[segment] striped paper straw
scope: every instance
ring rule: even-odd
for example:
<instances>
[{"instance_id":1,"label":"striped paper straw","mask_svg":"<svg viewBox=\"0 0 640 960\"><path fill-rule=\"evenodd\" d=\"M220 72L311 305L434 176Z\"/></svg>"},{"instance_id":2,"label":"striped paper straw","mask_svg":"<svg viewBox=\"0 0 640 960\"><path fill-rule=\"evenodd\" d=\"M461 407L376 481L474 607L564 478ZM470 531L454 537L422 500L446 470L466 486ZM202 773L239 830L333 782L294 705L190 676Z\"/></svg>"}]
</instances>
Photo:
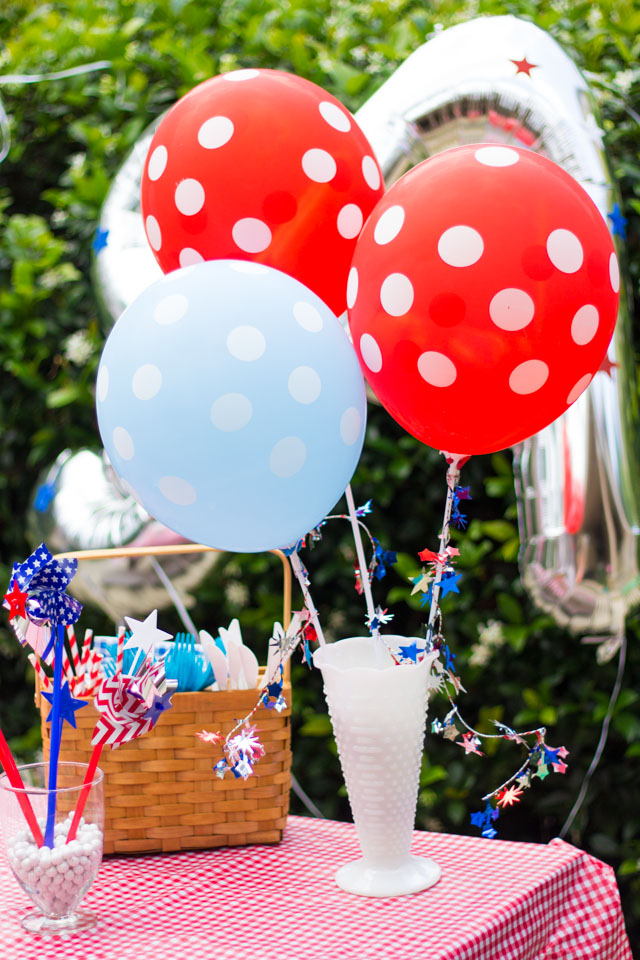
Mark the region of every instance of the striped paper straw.
<instances>
[{"instance_id":1,"label":"striped paper straw","mask_svg":"<svg viewBox=\"0 0 640 960\"><path fill-rule=\"evenodd\" d=\"M125 636L125 629L123 625L118 628L117 647L116 670L116 674L122 674L123 670Z\"/></svg>"},{"instance_id":2,"label":"striped paper straw","mask_svg":"<svg viewBox=\"0 0 640 960\"><path fill-rule=\"evenodd\" d=\"M67 634L70 646L72 663L73 663L73 671L76 676L80 676L80 655L74 629L71 625L67 627Z\"/></svg>"},{"instance_id":3,"label":"striped paper straw","mask_svg":"<svg viewBox=\"0 0 640 960\"><path fill-rule=\"evenodd\" d=\"M32 665L38 677L43 690L48 691L51 689L51 683L49 678L42 668L41 662L36 656L35 654L29 654L28 657L29 661Z\"/></svg>"}]
</instances>

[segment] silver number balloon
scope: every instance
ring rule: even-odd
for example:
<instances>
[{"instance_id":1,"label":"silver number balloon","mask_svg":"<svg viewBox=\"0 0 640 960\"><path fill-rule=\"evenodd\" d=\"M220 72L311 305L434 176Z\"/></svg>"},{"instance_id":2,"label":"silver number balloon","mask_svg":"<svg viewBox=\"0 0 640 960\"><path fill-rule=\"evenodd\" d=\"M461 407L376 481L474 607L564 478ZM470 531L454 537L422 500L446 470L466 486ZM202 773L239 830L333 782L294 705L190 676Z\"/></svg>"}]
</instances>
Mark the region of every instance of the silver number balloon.
<instances>
[{"instance_id":1,"label":"silver number balloon","mask_svg":"<svg viewBox=\"0 0 640 960\"><path fill-rule=\"evenodd\" d=\"M122 488L106 457L87 449L77 451L65 450L41 477L27 515L29 541L36 544L44 539L53 553L133 545L153 546L185 542L182 538L151 518L127 491ZM81 600L95 603L117 622L125 614L134 615L170 605L171 598L158 576L151 557L99 560L80 564L74 583L74 591ZM187 591L195 589L215 561L217 554L207 553L195 560L192 556L169 556L163 559L162 567L183 601L191 602Z\"/></svg>"},{"instance_id":2,"label":"silver number balloon","mask_svg":"<svg viewBox=\"0 0 640 960\"><path fill-rule=\"evenodd\" d=\"M577 68L551 36L534 25L511 16L479 18L439 32L411 56L358 112L357 119L373 146L389 183L422 159L460 144L483 142L514 144L542 153L571 173L585 189L619 234L619 200L608 167L596 107L587 84ZM557 421L516 448L514 462L521 543L520 563L522 578L534 601L560 624L577 633L621 636L627 611L640 600L638 569L639 502L638 498L639 426L628 302L622 291L618 321L607 362L578 401Z\"/></svg>"}]
</instances>

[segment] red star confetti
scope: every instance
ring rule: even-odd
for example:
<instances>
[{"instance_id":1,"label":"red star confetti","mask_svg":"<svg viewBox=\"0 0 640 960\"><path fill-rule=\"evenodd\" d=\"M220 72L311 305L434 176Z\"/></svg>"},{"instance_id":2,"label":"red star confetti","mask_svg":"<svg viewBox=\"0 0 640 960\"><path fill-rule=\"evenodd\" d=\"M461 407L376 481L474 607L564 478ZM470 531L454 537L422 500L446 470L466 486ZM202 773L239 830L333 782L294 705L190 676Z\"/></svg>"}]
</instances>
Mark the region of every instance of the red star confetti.
<instances>
[{"instance_id":1,"label":"red star confetti","mask_svg":"<svg viewBox=\"0 0 640 960\"><path fill-rule=\"evenodd\" d=\"M485 755L479 750L480 740L473 734L469 732L464 734L463 733L461 740L456 742L465 749L465 754L474 753L481 756Z\"/></svg>"},{"instance_id":2,"label":"red star confetti","mask_svg":"<svg viewBox=\"0 0 640 960\"><path fill-rule=\"evenodd\" d=\"M517 67L516 76L521 73L531 77L531 70L536 68L540 66L527 61L526 56L521 60L517 60L513 59L509 60Z\"/></svg>"},{"instance_id":3,"label":"red star confetti","mask_svg":"<svg viewBox=\"0 0 640 960\"><path fill-rule=\"evenodd\" d=\"M418 553L419 558L424 562L438 562L442 559L439 554L429 549L424 549Z\"/></svg>"},{"instance_id":4,"label":"red star confetti","mask_svg":"<svg viewBox=\"0 0 640 960\"><path fill-rule=\"evenodd\" d=\"M496 798L498 805L502 807L514 805L515 803L519 802L520 797L523 793L523 789L515 786L513 786L503 790Z\"/></svg>"},{"instance_id":5,"label":"red star confetti","mask_svg":"<svg viewBox=\"0 0 640 960\"><path fill-rule=\"evenodd\" d=\"M202 730L202 732L198 732L194 735L204 742L215 744L221 742L222 742L223 738L220 733Z\"/></svg>"}]
</instances>

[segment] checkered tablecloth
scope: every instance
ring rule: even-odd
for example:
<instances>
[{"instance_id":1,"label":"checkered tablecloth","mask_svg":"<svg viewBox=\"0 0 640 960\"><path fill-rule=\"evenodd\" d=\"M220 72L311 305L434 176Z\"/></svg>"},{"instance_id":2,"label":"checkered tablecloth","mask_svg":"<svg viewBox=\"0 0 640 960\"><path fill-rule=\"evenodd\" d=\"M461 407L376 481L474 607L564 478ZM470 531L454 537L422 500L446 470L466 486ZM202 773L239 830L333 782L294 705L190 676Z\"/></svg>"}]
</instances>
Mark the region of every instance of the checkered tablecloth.
<instances>
[{"instance_id":1,"label":"checkered tablecloth","mask_svg":"<svg viewBox=\"0 0 640 960\"><path fill-rule=\"evenodd\" d=\"M363 898L341 892L332 880L337 867L360 854L353 825L291 817L281 845L228 848L205 852L106 860L82 906L99 914L102 921L93 931L58 942L24 935L19 921L29 904L3 859L0 863L0 957L4 960L328 960L591 960L630 960L631 956L612 868L558 839L547 846L416 832L412 852L432 857L442 866L442 879L434 888L419 894L388 900Z\"/></svg>"}]
</instances>

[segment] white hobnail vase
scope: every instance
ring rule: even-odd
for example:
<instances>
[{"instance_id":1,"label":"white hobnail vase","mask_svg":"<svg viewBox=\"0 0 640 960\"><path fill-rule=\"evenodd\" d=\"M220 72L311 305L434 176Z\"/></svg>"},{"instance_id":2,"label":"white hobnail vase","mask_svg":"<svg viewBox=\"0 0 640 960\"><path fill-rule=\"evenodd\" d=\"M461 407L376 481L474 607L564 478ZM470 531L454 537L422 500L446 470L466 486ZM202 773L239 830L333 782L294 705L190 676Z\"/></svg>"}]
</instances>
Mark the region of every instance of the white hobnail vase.
<instances>
[{"instance_id":1,"label":"white hobnail vase","mask_svg":"<svg viewBox=\"0 0 640 960\"><path fill-rule=\"evenodd\" d=\"M336 875L336 884L347 892L376 897L393 897L425 890L437 882L441 874L440 867L430 859L412 856L410 850L414 826L429 693L428 676L436 653L427 655L420 663L396 665L387 649L370 638L352 637L322 646L314 654L314 663L322 672L325 692L362 857L340 868ZM393 648L420 642L406 637L390 636L385 638Z\"/></svg>"}]
</instances>

